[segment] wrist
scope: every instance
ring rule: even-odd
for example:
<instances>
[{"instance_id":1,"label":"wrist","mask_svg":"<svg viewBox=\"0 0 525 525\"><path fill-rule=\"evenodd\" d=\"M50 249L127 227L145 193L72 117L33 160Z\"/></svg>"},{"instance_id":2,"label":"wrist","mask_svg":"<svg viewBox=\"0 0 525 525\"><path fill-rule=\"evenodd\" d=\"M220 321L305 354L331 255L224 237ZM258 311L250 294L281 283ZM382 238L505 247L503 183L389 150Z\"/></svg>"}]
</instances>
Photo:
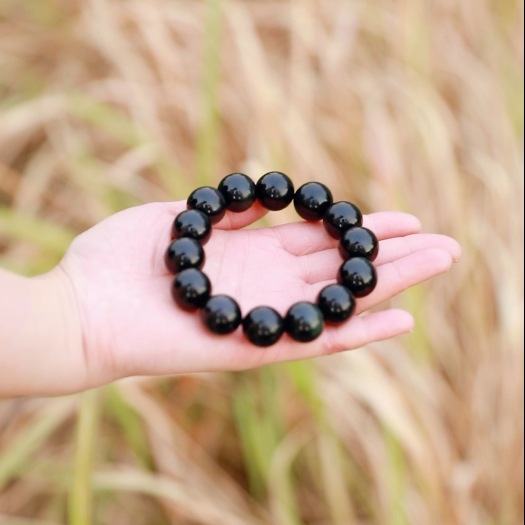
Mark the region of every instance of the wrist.
<instances>
[{"instance_id":1,"label":"wrist","mask_svg":"<svg viewBox=\"0 0 525 525\"><path fill-rule=\"evenodd\" d=\"M30 279L32 291L32 302L37 316L41 313L43 318L40 330L43 345L36 341L41 351L49 354L49 365L46 376L42 381L45 393L52 395L73 393L84 390L90 387L88 370L85 355L79 308L71 282L60 266L46 274Z\"/></svg>"},{"instance_id":2,"label":"wrist","mask_svg":"<svg viewBox=\"0 0 525 525\"><path fill-rule=\"evenodd\" d=\"M78 312L66 277L58 270L33 278L25 278L4 272L0 270L0 288L4 292L0 298L0 396L38 396L56 395L72 393L86 388L87 377Z\"/></svg>"}]
</instances>

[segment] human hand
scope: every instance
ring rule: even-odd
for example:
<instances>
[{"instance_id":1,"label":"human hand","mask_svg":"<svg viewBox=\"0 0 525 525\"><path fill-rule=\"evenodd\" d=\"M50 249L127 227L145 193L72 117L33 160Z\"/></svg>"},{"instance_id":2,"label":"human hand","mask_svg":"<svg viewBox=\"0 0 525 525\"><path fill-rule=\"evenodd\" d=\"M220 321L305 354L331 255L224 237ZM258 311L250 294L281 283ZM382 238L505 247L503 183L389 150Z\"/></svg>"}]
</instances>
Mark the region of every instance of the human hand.
<instances>
[{"instance_id":1,"label":"human hand","mask_svg":"<svg viewBox=\"0 0 525 525\"><path fill-rule=\"evenodd\" d=\"M241 330L224 338L207 332L198 315L184 312L174 304L170 291L174 277L164 267L164 254L169 244L171 226L176 215L185 209L185 202L151 204L127 210L113 216L77 238L55 272L67 281L77 305L82 333L82 349L87 370L85 389L125 377L137 375L168 375L185 373L248 369L273 363L310 358L352 349L412 331L413 317L405 311L389 310L365 316L359 315L341 327L328 327L318 340L309 344L297 344L286 334L277 345L267 349L254 348L244 337ZM230 213L214 230L212 238L206 247L207 261L204 270L213 284L213 294L227 294L238 300L244 315L256 306L271 306L284 315L290 306L302 300L314 301L323 287L334 281L342 262L334 240L325 233L322 224L295 223L273 228L239 230L263 216L265 211L257 203L251 210L240 215ZM448 270L460 258L461 249L455 240L439 235L419 235L420 223L415 217L400 213L378 213L365 217L365 225L376 233L381 242L381 250L377 262L379 285L373 294L359 301L357 314L361 314L411 287Z\"/></svg>"}]
</instances>

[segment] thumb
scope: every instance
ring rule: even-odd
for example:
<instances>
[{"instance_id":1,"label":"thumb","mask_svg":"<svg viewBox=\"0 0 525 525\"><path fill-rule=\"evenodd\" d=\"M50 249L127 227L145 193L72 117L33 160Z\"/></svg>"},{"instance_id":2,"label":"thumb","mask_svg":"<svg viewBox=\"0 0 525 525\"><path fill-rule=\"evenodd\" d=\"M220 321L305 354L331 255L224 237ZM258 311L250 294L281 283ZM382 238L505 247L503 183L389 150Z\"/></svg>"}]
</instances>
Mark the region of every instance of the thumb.
<instances>
[{"instance_id":1,"label":"thumb","mask_svg":"<svg viewBox=\"0 0 525 525\"><path fill-rule=\"evenodd\" d=\"M265 216L268 212L257 200L254 205L248 210L242 213L235 213L228 211L223 219L216 225L213 227L222 230L234 230L241 229L252 224ZM179 201L177 202L167 203L168 208L171 213L176 216L187 209L187 201Z\"/></svg>"},{"instance_id":2,"label":"thumb","mask_svg":"<svg viewBox=\"0 0 525 525\"><path fill-rule=\"evenodd\" d=\"M242 213L235 213L228 211L222 221L215 226L217 229L226 230L234 230L241 229L252 224L265 216L269 212L257 200L256 203L248 210Z\"/></svg>"}]
</instances>

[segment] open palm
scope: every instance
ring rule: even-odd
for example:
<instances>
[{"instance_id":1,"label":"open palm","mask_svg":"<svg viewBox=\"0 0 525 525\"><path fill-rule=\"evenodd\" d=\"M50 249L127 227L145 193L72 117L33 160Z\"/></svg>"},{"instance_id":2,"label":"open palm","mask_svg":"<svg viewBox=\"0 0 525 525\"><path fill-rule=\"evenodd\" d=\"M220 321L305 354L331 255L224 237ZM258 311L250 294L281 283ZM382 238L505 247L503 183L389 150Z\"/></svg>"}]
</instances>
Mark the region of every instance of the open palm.
<instances>
[{"instance_id":1,"label":"open palm","mask_svg":"<svg viewBox=\"0 0 525 525\"><path fill-rule=\"evenodd\" d=\"M341 327L328 327L319 340L309 344L298 344L286 335L271 349L259 349L247 342L240 329L230 336L222 337L207 332L198 315L184 312L174 304L170 291L173 279L164 266L164 254L170 240L170 230L174 217L185 208L185 202L152 204L128 210L113 216L77 238L60 266L70 280L79 306L85 355L93 385L132 375L166 375L194 372L247 369L271 363L308 358L357 348L374 341L383 340L410 331L414 321L408 313L398 310L389 310L364 316L357 316ZM272 228L240 230L265 215L263 209L257 205L242 215L229 214L215 229L212 238L206 248L207 262L204 270L213 282L213 294L226 293L238 301L244 314L257 306L271 306L284 315L292 304L303 300L314 301L322 288L333 282L342 262L334 240L327 235L321 224L297 223ZM420 222L415 217L400 213L379 213L365 217L365 225L373 230L381 241L381 251L377 261L379 284L373 295L358 301L358 315L411 287L448 270L460 256L460 246L452 239L438 235L420 235Z\"/></svg>"}]
</instances>

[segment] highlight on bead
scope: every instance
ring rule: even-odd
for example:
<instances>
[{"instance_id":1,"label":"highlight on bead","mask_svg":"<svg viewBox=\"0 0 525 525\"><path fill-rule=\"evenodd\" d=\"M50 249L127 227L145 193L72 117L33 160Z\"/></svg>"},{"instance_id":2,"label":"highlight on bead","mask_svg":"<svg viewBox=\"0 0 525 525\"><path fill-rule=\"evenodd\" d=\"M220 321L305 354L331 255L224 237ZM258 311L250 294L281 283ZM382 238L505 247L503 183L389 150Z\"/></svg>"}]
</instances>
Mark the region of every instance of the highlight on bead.
<instances>
[{"instance_id":1,"label":"highlight on bead","mask_svg":"<svg viewBox=\"0 0 525 525\"><path fill-rule=\"evenodd\" d=\"M270 347L280 341L285 333L299 343L311 343L321 336L326 325L338 325L351 319L356 310L356 300L372 293L378 284L377 272L373 264L379 253L379 242L374 233L363 226L363 214L355 204L344 201L336 203L328 187L318 182L308 182L296 191L293 181L282 172L268 172L256 184L246 174L234 173L224 177L217 189L210 187L197 188L188 198L187 209L177 216L172 227L172 240L165 254L166 269L176 276L172 288L173 299L180 308L189 312L200 311L204 326L212 333L223 336L234 333L241 326L248 341L260 348ZM292 305L284 317L271 307L263 306L254 309L243 318L240 305L233 298L223 295L213 296L211 282L203 271L206 259L203 246L211 239L213 225L220 223L227 212L241 213L250 209L257 202L270 211L281 211L293 203L299 216L309 222L322 222L328 235L339 241L339 250L343 263L335 279L338 283L327 286L320 292L316 303L302 302Z\"/></svg>"}]
</instances>

